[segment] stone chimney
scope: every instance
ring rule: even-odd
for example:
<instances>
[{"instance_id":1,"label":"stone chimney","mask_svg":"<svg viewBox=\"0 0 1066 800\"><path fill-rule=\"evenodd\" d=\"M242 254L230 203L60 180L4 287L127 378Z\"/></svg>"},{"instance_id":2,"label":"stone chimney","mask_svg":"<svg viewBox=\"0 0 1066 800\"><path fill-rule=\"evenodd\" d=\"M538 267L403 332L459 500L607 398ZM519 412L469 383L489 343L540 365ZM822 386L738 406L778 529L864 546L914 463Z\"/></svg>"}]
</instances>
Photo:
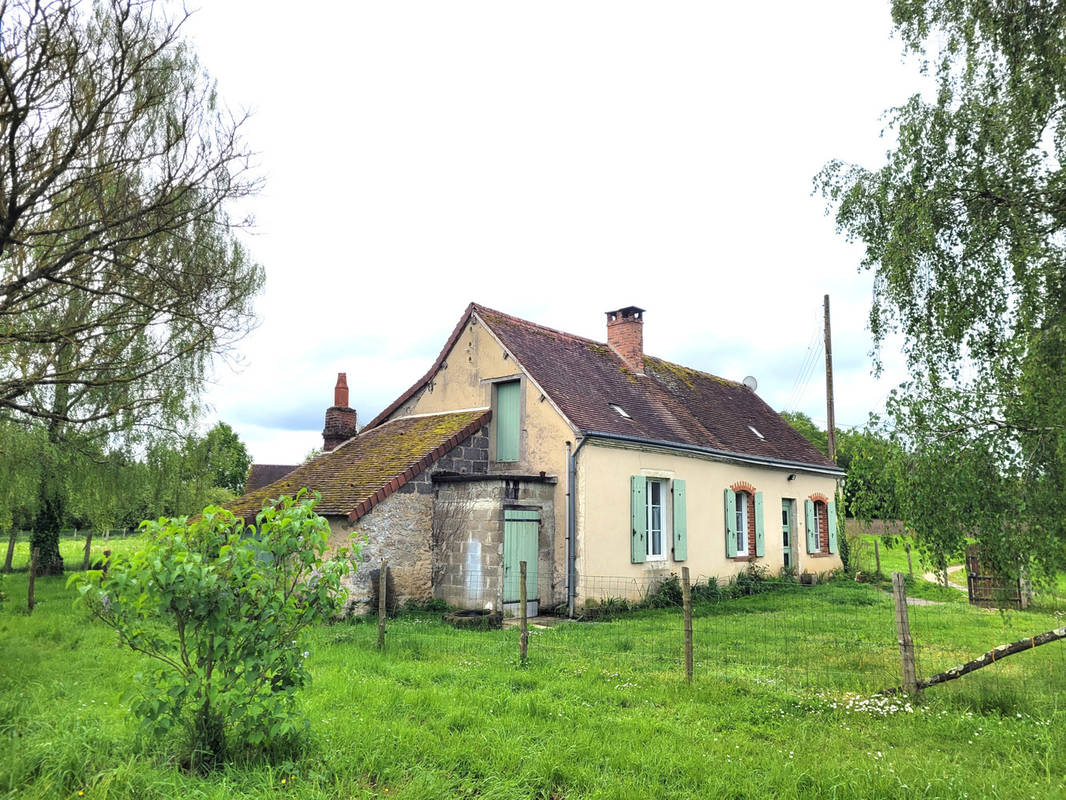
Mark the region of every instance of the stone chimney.
<instances>
[{"instance_id":1,"label":"stone chimney","mask_svg":"<svg viewBox=\"0 0 1066 800\"><path fill-rule=\"evenodd\" d=\"M644 367L643 340L643 309L634 306L630 306L614 311L607 311L607 345L622 358L633 372L643 375Z\"/></svg>"},{"instance_id":2,"label":"stone chimney","mask_svg":"<svg viewBox=\"0 0 1066 800\"><path fill-rule=\"evenodd\" d=\"M349 396L345 373L339 373L334 392L334 405L326 410L325 423L323 434L323 451L327 452L356 435L357 421L356 411L348 406Z\"/></svg>"}]
</instances>

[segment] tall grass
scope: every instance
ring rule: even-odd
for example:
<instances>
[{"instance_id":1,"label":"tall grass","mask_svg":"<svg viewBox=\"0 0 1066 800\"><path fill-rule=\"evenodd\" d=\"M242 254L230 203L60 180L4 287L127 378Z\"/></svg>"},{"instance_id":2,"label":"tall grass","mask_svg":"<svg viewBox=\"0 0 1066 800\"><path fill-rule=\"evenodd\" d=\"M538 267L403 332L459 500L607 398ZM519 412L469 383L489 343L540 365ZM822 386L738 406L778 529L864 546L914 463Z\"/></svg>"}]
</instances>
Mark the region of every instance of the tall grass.
<instances>
[{"instance_id":1,"label":"tall grass","mask_svg":"<svg viewBox=\"0 0 1066 800\"><path fill-rule=\"evenodd\" d=\"M302 703L311 726L303 758L288 764L235 764L207 777L189 776L176 767L173 744L142 739L120 703L121 693L135 690L144 659L116 648L109 632L88 622L59 578L37 581L38 609L28 617L18 602L25 589L24 573L6 579L10 599L0 611L0 738L0 792L20 798L234 798L472 797L485 798L878 797L894 798L1057 797L1066 792L1066 714L1059 699L1063 688L1062 645L1049 645L984 671L1017 669L1016 677L929 691L921 701L875 699L870 691L896 675L890 600L868 586L844 582L697 606L695 682L687 686L681 672L681 624L675 609L641 611L605 622L566 624L533 632L528 666L518 665L518 630L460 631L443 627L436 616L413 614L390 621L385 652L375 651L376 625L348 622L315 628L307 642L314 680ZM921 666L925 672L1062 620L1053 611L998 614L958 605L925 607L911 617Z\"/></svg>"}]
</instances>

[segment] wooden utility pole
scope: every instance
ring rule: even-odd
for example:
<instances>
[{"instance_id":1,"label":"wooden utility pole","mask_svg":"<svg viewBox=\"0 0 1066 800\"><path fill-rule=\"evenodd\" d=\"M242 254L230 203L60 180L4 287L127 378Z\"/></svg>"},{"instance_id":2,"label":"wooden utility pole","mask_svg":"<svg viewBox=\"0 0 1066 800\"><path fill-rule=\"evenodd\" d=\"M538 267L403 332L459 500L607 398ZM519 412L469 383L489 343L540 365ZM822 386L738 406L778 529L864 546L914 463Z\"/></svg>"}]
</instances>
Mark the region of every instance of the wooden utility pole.
<instances>
[{"instance_id":1,"label":"wooden utility pole","mask_svg":"<svg viewBox=\"0 0 1066 800\"><path fill-rule=\"evenodd\" d=\"M827 411L827 425L828 457L834 464L837 460L836 449L835 422L833 384L830 315L830 305L829 296L827 293L824 297L824 324L826 379Z\"/></svg>"}]
</instances>

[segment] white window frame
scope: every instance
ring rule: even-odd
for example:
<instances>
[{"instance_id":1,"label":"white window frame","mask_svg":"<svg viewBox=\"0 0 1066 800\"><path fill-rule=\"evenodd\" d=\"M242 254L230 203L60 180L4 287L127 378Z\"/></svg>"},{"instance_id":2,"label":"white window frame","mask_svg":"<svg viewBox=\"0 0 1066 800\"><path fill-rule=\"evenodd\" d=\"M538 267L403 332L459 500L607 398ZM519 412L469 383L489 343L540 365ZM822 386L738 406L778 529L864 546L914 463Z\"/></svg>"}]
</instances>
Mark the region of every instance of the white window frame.
<instances>
[{"instance_id":1,"label":"white window frame","mask_svg":"<svg viewBox=\"0 0 1066 800\"><path fill-rule=\"evenodd\" d=\"M735 492L737 534L737 540L736 557L749 557L748 529L748 501L749 493L742 490Z\"/></svg>"},{"instance_id":2,"label":"white window frame","mask_svg":"<svg viewBox=\"0 0 1066 800\"><path fill-rule=\"evenodd\" d=\"M823 552L821 541L821 517L819 505L825 508L826 504L819 500L813 500L815 547L812 553L819 553Z\"/></svg>"},{"instance_id":3,"label":"white window frame","mask_svg":"<svg viewBox=\"0 0 1066 800\"><path fill-rule=\"evenodd\" d=\"M670 544L671 526L672 521L671 516L672 496L670 488L670 480L662 478L646 478L645 496L646 502L646 538L647 546L646 561L666 561ZM660 488L660 519L661 523L660 538L660 544L661 552L657 554L652 552L653 548L652 501L652 484L657 484Z\"/></svg>"}]
</instances>

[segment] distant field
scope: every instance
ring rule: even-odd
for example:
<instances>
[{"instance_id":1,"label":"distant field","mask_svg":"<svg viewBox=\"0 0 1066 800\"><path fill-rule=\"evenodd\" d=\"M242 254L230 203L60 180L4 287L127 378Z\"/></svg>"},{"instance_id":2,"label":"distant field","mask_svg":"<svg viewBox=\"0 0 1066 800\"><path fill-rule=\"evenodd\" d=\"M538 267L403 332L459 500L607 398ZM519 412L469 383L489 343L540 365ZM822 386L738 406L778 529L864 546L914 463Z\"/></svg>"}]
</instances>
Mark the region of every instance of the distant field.
<instances>
[{"instance_id":1,"label":"distant field","mask_svg":"<svg viewBox=\"0 0 1066 800\"><path fill-rule=\"evenodd\" d=\"M845 581L696 607L696 680L691 687L682 680L680 619L675 609L639 612L607 622L565 624L532 633L528 666L517 664L518 630L470 632L443 627L435 615L413 615L390 621L386 653L373 649L376 625L343 623L319 627L299 646L309 650L315 683L302 702L312 727L305 755L289 764L240 764L206 778L187 776L171 763L175 745L144 740L120 703L119 694L135 688L144 660L115 646L113 636L77 609L63 579L42 579L37 583L38 608L31 618L24 614L25 572L3 579L8 599L0 611L0 733L7 744L0 753L0 790L16 798L442 798L674 798L705 797L1051 798L1066 794L1066 649L1059 642L1011 659L911 702L872 697L871 692L899 678L890 599L870 586ZM1004 615L955 604L912 608L912 626L924 675L954 665L990 647L1066 623L1066 609L1055 607ZM64 555L77 556L76 543L63 543Z\"/></svg>"}]
</instances>

